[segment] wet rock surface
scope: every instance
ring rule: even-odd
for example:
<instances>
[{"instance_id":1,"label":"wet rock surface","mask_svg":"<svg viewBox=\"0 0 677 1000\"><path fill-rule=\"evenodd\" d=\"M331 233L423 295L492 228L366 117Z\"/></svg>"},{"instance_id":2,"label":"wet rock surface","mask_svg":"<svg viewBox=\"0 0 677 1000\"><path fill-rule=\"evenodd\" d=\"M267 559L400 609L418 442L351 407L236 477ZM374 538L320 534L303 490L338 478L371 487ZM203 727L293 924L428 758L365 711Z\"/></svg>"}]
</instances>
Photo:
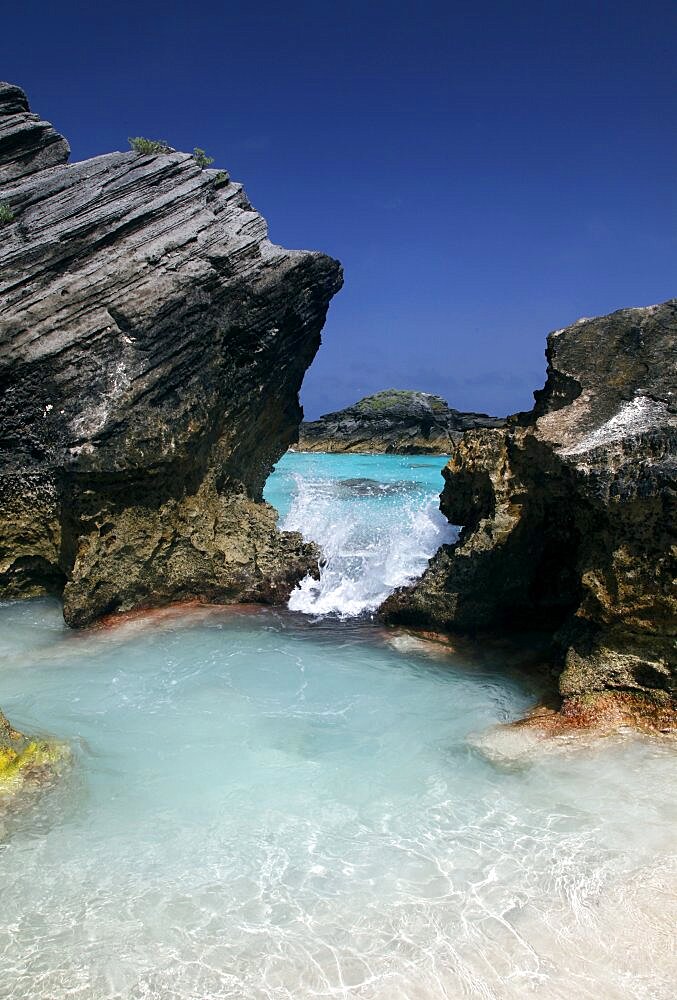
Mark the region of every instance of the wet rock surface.
<instances>
[{"instance_id":1,"label":"wet rock surface","mask_svg":"<svg viewBox=\"0 0 677 1000\"><path fill-rule=\"evenodd\" d=\"M385 619L417 627L474 632L543 628L552 630L561 697L571 703L590 693L610 690L632 694L663 707L674 690L677 624L675 505L677 422L674 367L677 343L677 299L659 306L622 310L605 317L584 320L548 336L548 379L531 412L510 417L506 428L470 430L456 445L445 470L441 509L452 523L464 526L457 543L440 549L419 582L392 595L381 609Z\"/></svg>"},{"instance_id":2,"label":"wet rock surface","mask_svg":"<svg viewBox=\"0 0 677 1000\"><path fill-rule=\"evenodd\" d=\"M352 406L323 416L317 420L302 423L297 448L301 451L365 453L448 454L465 429L504 426L505 420L482 414L461 412L452 408L440 397L429 393L393 389L383 391L362 399Z\"/></svg>"},{"instance_id":3,"label":"wet rock surface","mask_svg":"<svg viewBox=\"0 0 677 1000\"><path fill-rule=\"evenodd\" d=\"M0 710L0 820L9 807L14 808L18 793L22 793L21 799L25 800L25 792L30 789L37 790L53 782L70 763L71 753L67 745L55 740L41 737L28 737L14 728Z\"/></svg>"},{"instance_id":4,"label":"wet rock surface","mask_svg":"<svg viewBox=\"0 0 677 1000\"><path fill-rule=\"evenodd\" d=\"M323 254L281 249L268 241L265 221L251 206L241 186L220 171L201 168L191 155L174 151L153 155L112 153L70 165L68 142L30 110L21 89L0 83L0 201L9 217L0 228L2 317L0 323L0 598L63 593L65 621L81 627L105 614L193 598L216 602L284 600L298 579L316 569L317 551L297 534L277 531L275 511L261 500L262 487L273 464L295 440L301 416L297 390L317 350L328 304L342 283L340 264Z\"/></svg>"}]
</instances>

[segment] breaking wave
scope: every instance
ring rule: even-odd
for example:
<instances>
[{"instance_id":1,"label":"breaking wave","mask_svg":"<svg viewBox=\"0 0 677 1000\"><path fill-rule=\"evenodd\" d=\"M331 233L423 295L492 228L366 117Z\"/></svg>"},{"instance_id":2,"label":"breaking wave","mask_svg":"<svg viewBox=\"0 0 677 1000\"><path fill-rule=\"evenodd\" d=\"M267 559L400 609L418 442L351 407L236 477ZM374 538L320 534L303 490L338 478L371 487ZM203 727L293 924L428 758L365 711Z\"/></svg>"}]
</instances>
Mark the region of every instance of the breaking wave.
<instances>
[{"instance_id":1,"label":"breaking wave","mask_svg":"<svg viewBox=\"0 0 677 1000\"><path fill-rule=\"evenodd\" d=\"M307 576L291 594L289 609L315 615L334 615L345 618L375 611L392 591L411 582L423 573L429 559L441 545L455 540L456 531L438 509L439 486L434 491L424 483L405 480L382 482L361 478L338 480L315 479L294 473L294 498L282 525L283 529L300 531L307 540L315 541L323 551L319 580Z\"/></svg>"}]
</instances>

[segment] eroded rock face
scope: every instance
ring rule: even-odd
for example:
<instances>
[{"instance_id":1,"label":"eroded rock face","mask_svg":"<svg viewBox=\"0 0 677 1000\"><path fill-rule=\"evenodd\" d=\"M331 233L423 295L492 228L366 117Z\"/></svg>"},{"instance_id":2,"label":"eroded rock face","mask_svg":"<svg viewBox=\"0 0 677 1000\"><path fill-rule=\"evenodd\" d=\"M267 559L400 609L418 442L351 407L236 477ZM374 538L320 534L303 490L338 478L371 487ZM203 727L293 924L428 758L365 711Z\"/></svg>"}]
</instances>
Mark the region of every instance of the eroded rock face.
<instances>
[{"instance_id":1,"label":"eroded rock face","mask_svg":"<svg viewBox=\"0 0 677 1000\"><path fill-rule=\"evenodd\" d=\"M0 226L2 316L0 322L0 598L63 592L65 619L71 625L84 625L107 613L192 597L217 602L283 600L297 580L316 567L317 552L297 535L277 532L275 511L260 499L271 466L295 439L302 414L297 398L302 379L317 350L328 304L342 283L340 264L319 253L286 250L269 243L264 219L252 209L241 187L218 170L203 170L191 156L177 151L155 155L113 153L68 165L69 145L51 126L29 112L25 95L16 87L0 83L0 201L14 218Z\"/></svg>"},{"instance_id":2,"label":"eroded rock face","mask_svg":"<svg viewBox=\"0 0 677 1000\"><path fill-rule=\"evenodd\" d=\"M301 423L298 450L317 452L432 454L448 454L465 429L504 426L505 420L483 414L462 412L449 407L446 401L433 394L408 390L391 389L363 398L351 407L322 416L318 420Z\"/></svg>"},{"instance_id":3,"label":"eroded rock face","mask_svg":"<svg viewBox=\"0 0 677 1000\"><path fill-rule=\"evenodd\" d=\"M475 631L520 628L554 630L561 655L560 691L568 699L612 689L663 699L675 682L677 622L676 557L677 399L674 380L677 339L677 299L655 307L622 310L605 317L584 320L548 336L548 378L532 412L510 418L506 429L472 430L463 435L443 473L445 481L441 508L452 523L465 525L457 543L440 549L415 587L396 592L382 609L388 620L451 630Z\"/></svg>"}]
</instances>

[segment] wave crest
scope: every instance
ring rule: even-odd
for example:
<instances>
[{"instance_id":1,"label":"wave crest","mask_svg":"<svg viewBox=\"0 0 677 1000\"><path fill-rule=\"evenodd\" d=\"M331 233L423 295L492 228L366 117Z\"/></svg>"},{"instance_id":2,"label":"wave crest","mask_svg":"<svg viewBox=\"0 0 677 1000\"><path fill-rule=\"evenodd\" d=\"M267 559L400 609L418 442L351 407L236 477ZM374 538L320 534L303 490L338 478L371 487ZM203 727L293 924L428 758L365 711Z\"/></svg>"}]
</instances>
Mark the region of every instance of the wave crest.
<instances>
[{"instance_id":1,"label":"wave crest","mask_svg":"<svg viewBox=\"0 0 677 1000\"><path fill-rule=\"evenodd\" d=\"M347 491L340 480L311 479L294 473L295 495L282 527L286 530L300 531L306 539L317 542L323 551L319 580L308 576L294 589L289 602L289 609L315 615L334 615L347 618L375 611L392 591L413 581L423 572L429 559L440 546L456 539L456 529L449 525L437 507L437 496L423 489L373 491L380 496L366 496L364 491Z\"/></svg>"}]
</instances>

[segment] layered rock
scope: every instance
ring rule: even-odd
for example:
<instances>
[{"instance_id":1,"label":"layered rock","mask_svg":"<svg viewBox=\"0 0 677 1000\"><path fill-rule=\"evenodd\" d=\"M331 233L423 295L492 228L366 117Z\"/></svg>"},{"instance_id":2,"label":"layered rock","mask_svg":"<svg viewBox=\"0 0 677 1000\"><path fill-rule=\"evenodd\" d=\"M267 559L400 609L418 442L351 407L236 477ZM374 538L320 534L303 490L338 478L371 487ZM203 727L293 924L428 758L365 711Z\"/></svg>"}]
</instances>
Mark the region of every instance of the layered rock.
<instances>
[{"instance_id":1,"label":"layered rock","mask_svg":"<svg viewBox=\"0 0 677 1000\"><path fill-rule=\"evenodd\" d=\"M677 340L677 299L657 306L623 310L601 318L586 319L548 336L548 379L532 411L509 419L507 428L469 430L455 448L445 471L441 508L451 522L463 526L457 543L439 550L418 584L392 595L382 610L388 620L447 630L549 629L557 632L561 695L570 701L607 689L663 700L675 679L677 620L675 506L677 423L675 368Z\"/></svg>"},{"instance_id":2,"label":"layered rock","mask_svg":"<svg viewBox=\"0 0 677 1000\"><path fill-rule=\"evenodd\" d=\"M433 454L448 454L465 430L478 427L496 427L504 425L504 420L483 414L462 412L449 407L441 397L423 392L390 389L365 397L353 405L342 410L326 414L315 421L302 422L297 450L322 452Z\"/></svg>"},{"instance_id":3,"label":"layered rock","mask_svg":"<svg viewBox=\"0 0 677 1000\"><path fill-rule=\"evenodd\" d=\"M341 284L341 265L320 253L283 250L268 241L265 221L251 206L243 190L222 171L205 169L189 154L171 151L159 154L113 153L69 165L67 142L30 110L22 90L3 83L0 88L0 277L3 308L0 329L0 598L63 593L65 619L70 625L86 625L103 614L194 597L215 602L283 600L298 579L316 568L316 551L297 535L277 531L275 511L260 498L272 465L296 438L301 415L297 390L317 350L328 303Z\"/></svg>"}]
</instances>

